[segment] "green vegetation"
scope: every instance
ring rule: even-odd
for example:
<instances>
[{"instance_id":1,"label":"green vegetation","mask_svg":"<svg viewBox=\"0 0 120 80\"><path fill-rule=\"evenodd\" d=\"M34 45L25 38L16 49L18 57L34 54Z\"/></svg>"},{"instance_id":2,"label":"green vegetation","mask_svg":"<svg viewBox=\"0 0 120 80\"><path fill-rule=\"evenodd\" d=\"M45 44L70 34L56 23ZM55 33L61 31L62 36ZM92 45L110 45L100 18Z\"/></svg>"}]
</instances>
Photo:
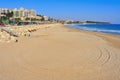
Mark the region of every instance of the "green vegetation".
<instances>
[{"instance_id":1,"label":"green vegetation","mask_svg":"<svg viewBox=\"0 0 120 80\"><path fill-rule=\"evenodd\" d=\"M9 12L7 13L3 13L1 14L5 16L1 16L0 21L0 23L7 24L9 24L11 21L10 17L11 19L13 16L13 12Z\"/></svg>"}]
</instances>

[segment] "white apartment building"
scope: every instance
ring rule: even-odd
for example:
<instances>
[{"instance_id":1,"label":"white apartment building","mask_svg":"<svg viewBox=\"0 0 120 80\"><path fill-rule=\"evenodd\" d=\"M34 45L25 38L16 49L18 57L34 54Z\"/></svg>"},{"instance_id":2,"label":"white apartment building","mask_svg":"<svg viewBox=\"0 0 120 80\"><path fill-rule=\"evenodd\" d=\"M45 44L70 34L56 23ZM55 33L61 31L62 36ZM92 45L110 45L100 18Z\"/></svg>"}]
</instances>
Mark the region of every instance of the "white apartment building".
<instances>
[{"instance_id":1,"label":"white apartment building","mask_svg":"<svg viewBox=\"0 0 120 80\"><path fill-rule=\"evenodd\" d=\"M36 15L36 11L34 10L29 10L22 8L18 9L16 8L12 10L13 9L1 8L0 9L0 16L2 16L2 13L6 13L14 11L13 12L13 17L16 18L29 18L37 16Z\"/></svg>"},{"instance_id":2,"label":"white apartment building","mask_svg":"<svg viewBox=\"0 0 120 80\"><path fill-rule=\"evenodd\" d=\"M13 11L10 9L4 8L0 8L0 18L2 16L6 16L2 13L8 13Z\"/></svg>"},{"instance_id":3,"label":"white apartment building","mask_svg":"<svg viewBox=\"0 0 120 80\"><path fill-rule=\"evenodd\" d=\"M13 11L10 9L4 8L0 8L0 13L7 13Z\"/></svg>"},{"instance_id":4,"label":"white apartment building","mask_svg":"<svg viewBox=\"0 0 120 80\"><path fill-rule=\"evenodd\" d=\"M28 10L23 8L17 9L16 8L13 10L14 16L14 18L19 18L23 17L24 18L28 18L36 16L36 14L35 10Z\"/></svg>"}]
</instances>

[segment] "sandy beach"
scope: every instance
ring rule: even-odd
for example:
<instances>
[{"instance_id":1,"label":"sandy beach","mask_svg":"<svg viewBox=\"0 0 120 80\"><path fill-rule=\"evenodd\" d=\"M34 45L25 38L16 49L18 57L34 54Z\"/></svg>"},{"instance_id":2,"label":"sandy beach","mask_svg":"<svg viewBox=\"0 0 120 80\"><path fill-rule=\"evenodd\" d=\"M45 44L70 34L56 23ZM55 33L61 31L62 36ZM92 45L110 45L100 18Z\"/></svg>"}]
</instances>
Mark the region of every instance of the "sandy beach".
<instances>
[{"instance_id":1,"label":"sandy beach","mask_svg":"<svg viewBox=\"0 0 120 80\"><path fill-rule=\"evenodd\" d=\"M115 36L111 35L103 34L92 32L74 30L66 28L61 24L45 24L47 25L43 25L39 26L40 28L37 27L37 31L31 33L30 37L23 37L23 36L18 38L18 42L0 43L0 80L119 80L120 78L120 37Z\"/></svg>"}]
</instances>

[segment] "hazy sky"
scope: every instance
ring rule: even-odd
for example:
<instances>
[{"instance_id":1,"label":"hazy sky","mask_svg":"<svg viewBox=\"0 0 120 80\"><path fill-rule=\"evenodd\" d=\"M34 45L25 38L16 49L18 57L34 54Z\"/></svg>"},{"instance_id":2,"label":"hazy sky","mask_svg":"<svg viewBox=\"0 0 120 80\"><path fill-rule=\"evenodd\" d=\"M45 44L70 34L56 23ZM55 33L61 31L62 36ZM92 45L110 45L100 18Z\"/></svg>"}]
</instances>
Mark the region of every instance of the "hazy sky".
<instances>
[{"instance_id":1,"label":"hazy sky","mask_svg":"<svg viewBox=\"0 0 120 80\"><path fill-rule=\"evenodd\" d=\"M68 20L66 19L73 20L84 20L101 21L108 21L114 23L120 23L120 0L0 0L0 7L3 8L18 8L22 7L30 9L34 9L38 12L37 13L48 16L58 19L63 19Z\"/></svg>"}]
</instances>

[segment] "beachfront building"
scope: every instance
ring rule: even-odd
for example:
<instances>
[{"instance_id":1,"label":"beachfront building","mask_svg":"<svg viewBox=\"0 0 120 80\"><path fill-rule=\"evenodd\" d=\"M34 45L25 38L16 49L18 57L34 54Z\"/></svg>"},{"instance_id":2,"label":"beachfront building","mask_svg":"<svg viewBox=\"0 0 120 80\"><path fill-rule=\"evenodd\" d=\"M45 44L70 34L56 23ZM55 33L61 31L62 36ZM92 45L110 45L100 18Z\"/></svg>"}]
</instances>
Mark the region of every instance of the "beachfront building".
<instances>
[{"instance_id":1,"label":"beachfront building","mask_svg":"<svg viewBox=\"0 0 120 80\"><path fill-rule=\"evenodd\" d=\"M43 18L44 17L38 16L36 15L36 11L34 10L29 10L24 8L16 9L18 8L13 9L1 8L0 9L0 23L3 23L3 20L4 22L7 18L8 23L6 24L10 23L8 24L18 24L18 22L29 22L33 21L34 22L38 22L42 20ZM47 16L46 19L47 21Z\"/></svg>"},{"instance_id":2,"label":"beachfront building","mask_svg":"<svg viewBox=\"0 0 120 80\"><path fill-rule=\"evenodd\" d=\"M26 18L35 17L36 15L36 11L34 10L29 10L22 8L18 9L16 8L12 10L13 9L1 8L0 9L0 15L9 13L13 11L13 18Z\"/></svg>"},{"instance_id":3,"label":"beachfront building","mask_svg":"<svg viewBox=\"0 0 120 80\"><path fill-rule=\"evenodd\" d=\"M13 11L14 15L12 16L15 18L19 18L23 20L25 20L27 18L34 18L36 15L36 11L34 10L28 10L23 8L17 9L16 7Z\"/></svg>"},{"instance_id":4,"label":"beachfront building","mask_svg":"<svg viewBox=\"0 0 120 80\"><path fill-rule=\"evenodd\" d=\"M0 8L0 17L5 16L5 14L12 12L12 10L10 9L4 8Z\"/></svg>"},{"instance_id":5,"label":"beachfront building","mask_svg":"<svg viewBox=\"0 0 120 80\"><path fill-rule=\"evenodd\" d=\"M13 11L10 9L4 8L0 8L0 14L3 13L8 13Z\"/></svg>"},{"instance_id":6,"label":"beachfront building","mask_svg":"<svg viewBox=\"0 0 120 80\"><path fill-rule=\"evenodd\" d=\"M13 12L11 13L13 13L12 17L9 18L11 22L16 23L20 21L48 21L49 19L50 18L46 16L42 16L36 15L36 11L34 10L29 10L24 8L16 9L18 8L13 9L1 8L0 9L0 17L3 16L7 16L5 15L7 13ZM3 13L4 13L6 13L4 15Z\"/></svg>"}]
</instances>

